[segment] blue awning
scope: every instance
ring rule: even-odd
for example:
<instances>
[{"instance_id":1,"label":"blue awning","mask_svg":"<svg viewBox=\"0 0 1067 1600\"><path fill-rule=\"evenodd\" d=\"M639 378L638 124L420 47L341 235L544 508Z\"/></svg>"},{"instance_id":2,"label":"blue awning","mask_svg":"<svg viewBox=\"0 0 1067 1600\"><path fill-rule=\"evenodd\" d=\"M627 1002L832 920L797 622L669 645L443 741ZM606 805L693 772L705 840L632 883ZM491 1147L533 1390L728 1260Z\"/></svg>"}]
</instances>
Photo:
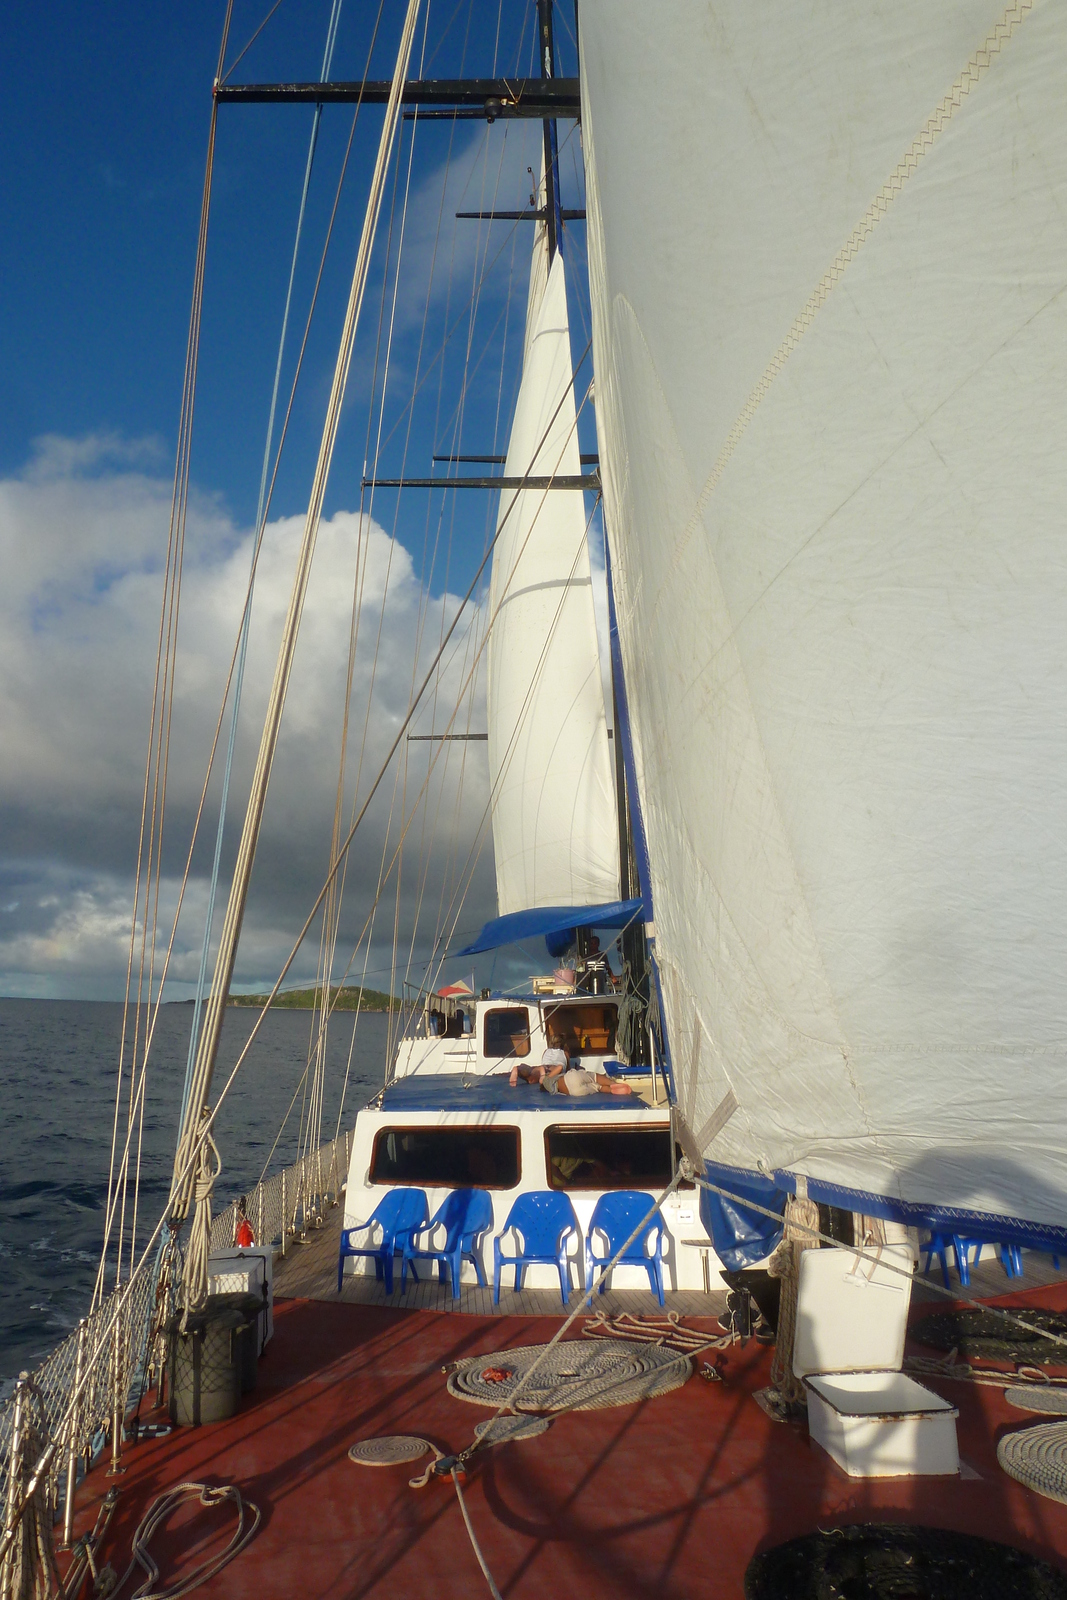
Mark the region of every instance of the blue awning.
<instances>
[{"instance_id":1,"label":"blue awning","mask_svg":"<svg viewBox=\"0 0 1067 1600\"><path fill-rule=\"evenodd\" d=\"M454 953L458 956L470 956L526 940L539 935L548 937L559 936L580 928L620 929L644 917L644 906L641 898L590 906L557 906L536 908L506 915L488 922L470 945Z\"/></svg>"}]
</instances>

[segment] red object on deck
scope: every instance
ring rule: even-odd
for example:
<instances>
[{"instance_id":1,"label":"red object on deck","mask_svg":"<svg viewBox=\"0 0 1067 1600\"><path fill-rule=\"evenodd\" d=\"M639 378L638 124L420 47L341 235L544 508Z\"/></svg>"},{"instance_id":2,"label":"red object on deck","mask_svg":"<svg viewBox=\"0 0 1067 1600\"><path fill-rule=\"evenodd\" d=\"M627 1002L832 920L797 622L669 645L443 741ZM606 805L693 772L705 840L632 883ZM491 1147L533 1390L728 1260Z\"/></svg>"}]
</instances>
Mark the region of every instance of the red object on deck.
<instances>
[{"instance_id":1,"label":"red object on deck","mask_svg":"<svg viewBox=\"0 0 1067 1600\"><path fill-rule=\"evenodd\" d=\"M255 1238L253 1229L247 1218L242 1218L238 1223L235 1235L235 1245L240 1248L247 1248L255 1245Z\"/></svg>"},{"instance_id":2,"label":"red object on deck","mask_svg":"<svg viewBox=\"0 0 1067 1600\"><path fill-rule=\"evenodd\" d=\"M923 1378L959 1407L959 1446L968 1477L851 1480L809 1441L805 1423L774 1423L756 1405L751 1392L767 1383L771 1351L753 1341L726 1353L721 1384L697 1383L637 1405L559 1415L541 1436L480 1451L467 1463L466 1503L486 1561L506 1600L579 1594L592 1600L741 1600L745 1569L755 1552L820 1528L865 1521L903 1521L957 1529L1022 1547L1059 1567L1067 1567L1067 1508L1023 1489L996 1466L996 1438L1033 1420L1008 1405L999 1389ZM121 1497L100 1558L124 1571L134 1528L154 1495L186 1479L235 1484L264 1514L253 1543L198 1594L254 1600L277 1596L463 1600L487 1594L449 1479L432 1494L410 1490L411 1465L369 1471L347 1460L355 1441L384 1434L416 1434L448 1455L466 1449L489 1410L450 1397L441 1368L450 1362L549 1339L561 1319L475 1316L289 1299L276 1304L275 1336L260 1364L258 1387L228 1421L127 1447L124 1477L114 1480L97 1467L80 1490L77 1535L86 1531L107 1488L117 1480ZM224 1545L232 1529L223 1518L192 1509L162 1535L157 1556L164 1584ZM1002 1298L1000 1303L1064 1305L1061 1288Z\"/></svg>"}]
</instances>

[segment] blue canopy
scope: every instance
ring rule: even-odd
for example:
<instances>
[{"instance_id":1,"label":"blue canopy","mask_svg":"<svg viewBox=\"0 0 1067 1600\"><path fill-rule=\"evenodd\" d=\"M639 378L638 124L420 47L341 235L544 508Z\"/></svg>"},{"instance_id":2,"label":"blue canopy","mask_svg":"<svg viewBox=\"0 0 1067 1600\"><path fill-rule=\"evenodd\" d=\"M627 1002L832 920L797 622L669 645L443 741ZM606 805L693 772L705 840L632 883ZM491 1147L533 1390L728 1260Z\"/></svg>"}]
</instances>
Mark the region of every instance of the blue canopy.
<instances>
[{"instance_id":1,"label":"blue canopy","mask_svg":"<svg viewBox=\"0 0 1067 1600\"><path fill-rule=\"evenodd\" d=\"M622 928L645 916L642 898L628 900L589 906L556 906L536 908L506 915L488 922L470 945L454 953L458 956L470 956L541 935L553 941L549 948L558 953L567 946L558 942L560 936L573 933L579 928Z\"/></svg>"}]
</instances>

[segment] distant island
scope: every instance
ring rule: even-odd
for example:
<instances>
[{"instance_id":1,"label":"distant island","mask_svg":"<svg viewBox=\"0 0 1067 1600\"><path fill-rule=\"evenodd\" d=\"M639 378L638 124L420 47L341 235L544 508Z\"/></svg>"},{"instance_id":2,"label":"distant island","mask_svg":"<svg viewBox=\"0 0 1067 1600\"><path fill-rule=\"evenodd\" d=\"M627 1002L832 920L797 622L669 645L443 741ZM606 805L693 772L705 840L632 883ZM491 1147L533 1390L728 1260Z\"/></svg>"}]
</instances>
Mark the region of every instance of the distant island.
<instances>
[{"instance_id":1,"label":"distant island","mask_svg":"<svg viewBox=\"0 0 1067 1600\"><path fill-rule=\"evenodd\" d=\"M403 1001L388 993L358 986L336 986L330 988L331 1009L338 1011L390 1012L400 1011ZM283 991L274 998L271 1009L291 1009L316 1010L322 1006L322 988L315 987ZM269 996L261 993L231 994L228 1000L229 1005L262 1008Z\"/></svg>"}]
</instances>

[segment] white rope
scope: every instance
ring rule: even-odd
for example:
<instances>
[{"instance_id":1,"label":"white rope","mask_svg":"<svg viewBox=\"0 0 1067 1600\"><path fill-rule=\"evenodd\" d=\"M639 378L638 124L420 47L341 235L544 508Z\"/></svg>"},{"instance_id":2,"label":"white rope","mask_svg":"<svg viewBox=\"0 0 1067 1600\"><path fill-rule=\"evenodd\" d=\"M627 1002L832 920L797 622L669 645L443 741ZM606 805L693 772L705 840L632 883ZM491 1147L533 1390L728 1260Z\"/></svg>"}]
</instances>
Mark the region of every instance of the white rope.
<instances>
[{"instance_id":1,"label":"white rope","mask_svg":"<svg viewBox=\"0 0 1067 1600\"><path fill-rule=\"evenodd\" d=\"M467 1533L473 1550L494 1600L503 1600L489 1569L476 1538L460 1484L457 1466L452 1466L451 1476L456 1492Z\"/></svg>"},{"instance_id":2,"label":"white rope","mask_svg":"<svg viewBox=\"0 0 1067 1600\"><path fill-rule=\"evenodd\" d=\"M181 1164L181 1157L196 1136L191 1118L192 1108L207 1101L215 1063L273 759L275 753L327 483L336 440L388 166L400 113L400 102L414 36L419 0L409 0L398 52L356 262L298 560L240 844L189 1100L176 1170ZM175 1210L180 1216L188 1197L174 1184Z\"/></svg>"},{"instance_id":3,"label":"white rope","mask_svg":"<svg viewBox=\"0 0 1067 1600\"><path fill-rule=\"evenodd\" d=\"M161 849L162 814L166 790L166 765L169 755L169 698L173 685L173 664L188 489L188 471L196 380L218 104L213 98L209 129L179 427L179 439L171 501L166 558L142 802L127 969L120 1038L109 1171L107 1211L110 1219L117 1208L121 1209L116 1261L116 1284L121 1278L129 1147L133 1132L135 1095L147 1063L144 1057L139 1074L138 1057L146 952L150 941L149 1002L151 998L151 973L155 955L155 918L150 919L153 876L159 865L158 832ZM134 1033L131 1050L126 1158L119 1169L115 1169L127 1044L127 1022L131 1007L142 883L144 888L144 909L140 925L141 943L133 1005ZM219 52L217 76L223 69L234 0L228 0ZM109 1237L105 1233L94 1291L94 1304L103 1292ZM158 911L158 883L155 904Z\"/></svg>"},{"instance_id":4,"label":"white rope","mask_svg":"<svg viewBox=\"0 0 1067 1600\"><path fill-rule=\"evenodd\" d=\"M194 1213L185 1266L185 1302L181 1330L185 1332L190 1313L201 1310L207 1301L208 1283L208 1267L211 1245L211 1201L215 1183L223 1167L218 1149L207 1127L207 1108L205 1108L198 1137L199 1158L194 1187Z\"/></svg>"},{"instance_id":5,"label":"white rope","mask_svg":"<svg viewBox=\"0 0 1067 1600\"><path fill-rule=\"evenodd\" d=\"M587 1307L591 1309L594 1296L625 1252L654 1218L664 1200L675 1191L686 1175L680 1166L670 1184L653 1203L650 1209L602 1269L599 1276L582 1294L576 1306L537 1357L522 1375L519 1382L503 1404L498 1407L492 1421L513 1410L518 1396L527 1385L577 1318ZM478 1438L456 1459L464 1464L483 1442Z\"/></svg>"},{"instance_id":6,"label":"white rope","mask_svg":"<svg viewBox=\"0 0 1067 1600\"><path fill-rule=\"evenodd\" d=\"M259 486L248 593L240 629L237 665L233 691L233 705L219 805L219 814L199 970L195 992L181 1113L184 1120L193 1072L210 948L210 939L220 873L226 814L243 686L251 618L251 598L260 547L265 529L265 504L279 390L300 245L323 108L321 102L315 106L301 194L279 340ZM324 83L329 76L342 1L333 0L320 79Z\"/></svg>"},{"instance_id":7,"label":"white rope","mask_svg":"<svg viewBox=\"0 0 1067 1600\"><path fill-rule=\"evenodd\" d=\"M245 1502L235 1485L212 1486L198 1482L184 1482L156 1497L134 1532L131 1546L132 1559L125 1573L108 1592L113 1597L118 1594L138 1566L147 1574L145 1581L132 1595L131 1600L177 1600L213 1577L246 1548L258 1530L261 1520L260 1509L250 1502ZM236 1506L237 1526L226 1548L217 1555L210 1557L173 1585L157 1589L159 1568L149 1551L149 1543L159 1529L179 1506L191 1496L196 1496L201 1506L211 1509L229 1502Z\"/></svg>"}]
</instances>

